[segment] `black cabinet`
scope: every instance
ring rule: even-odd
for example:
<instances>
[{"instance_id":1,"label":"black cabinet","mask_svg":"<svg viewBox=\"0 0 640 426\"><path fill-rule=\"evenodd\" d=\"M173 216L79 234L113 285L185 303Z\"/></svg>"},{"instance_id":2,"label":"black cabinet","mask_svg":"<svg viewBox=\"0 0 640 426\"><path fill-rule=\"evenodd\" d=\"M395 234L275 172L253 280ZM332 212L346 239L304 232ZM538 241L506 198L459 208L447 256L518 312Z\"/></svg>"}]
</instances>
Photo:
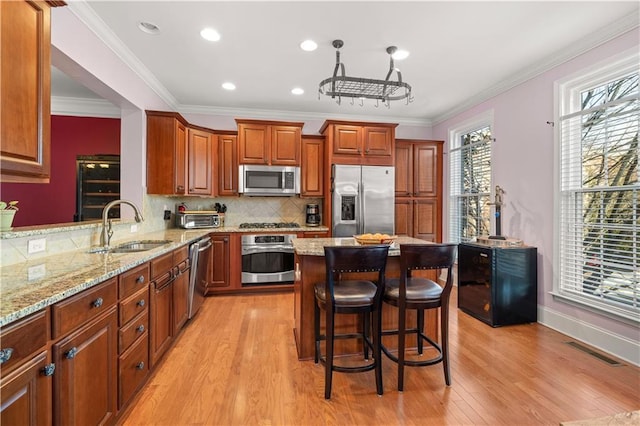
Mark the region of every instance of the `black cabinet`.
<instances>
[{"instance_id":1,"label":"black cabinet","mask_svg":"<svg viewBox=\"0 0 640 426\"><path fill-rule=\"evenodd\" d=\"M458 248L458 308L493 327L505 325L537 322L537 249L533 247L492 247L468 243L461 243Z\"/></svg>"},{"instance_id":2,"label":"black cabinet","mask_svg":"<svg viewBox=\"0 0 640 426\"><path fill-rule=\"evenodd\" d=\"M105 205L120 198L120 157L116 155L97 155L95 156L78 156L76 162L77 169L76 174L77 178L76 195L76 213L74 217L74 222L100 219ZM109 218L120 218L119 204L109 211Z\"/></svg>"}]
</instances>

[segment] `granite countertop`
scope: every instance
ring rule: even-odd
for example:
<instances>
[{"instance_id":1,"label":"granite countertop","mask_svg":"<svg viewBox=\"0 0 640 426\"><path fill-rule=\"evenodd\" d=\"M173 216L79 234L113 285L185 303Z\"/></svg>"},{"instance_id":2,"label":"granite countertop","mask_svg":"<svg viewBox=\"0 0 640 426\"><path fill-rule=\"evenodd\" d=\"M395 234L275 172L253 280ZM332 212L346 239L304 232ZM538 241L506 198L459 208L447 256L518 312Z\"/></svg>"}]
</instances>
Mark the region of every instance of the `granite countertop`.
<instances>
[{"instance_id":1,"label":"granite countertop","mask_svg":"<svg viewBox=\"0 0 640 426\"><path fill-rule=\"evenodd\" d=\"M320 256L324 256L324 246L360 246L353 237L347 237L345 238L299 238L293 241L294 250L296 254L301 255ZM399 236L391 245L388 256L400 256L399 244L430 244L426 241L410 237Z\"/></svg>"},{"instance_id":2,"label":"granite countertop","mask_svg":"<svg viewBox=\"0 0 640 426\"><path fill-rule=\"evenodd\" d=\"M0 268L0 327L10 323L102 282L123 272L163 254L188 244L212 232L211 229L190 230L178 229L171 229L138 235L135 240L170 240L170 243L148 251L132 253L89 253L87 248L46 257Z\"/></svg>"}]
</instances>

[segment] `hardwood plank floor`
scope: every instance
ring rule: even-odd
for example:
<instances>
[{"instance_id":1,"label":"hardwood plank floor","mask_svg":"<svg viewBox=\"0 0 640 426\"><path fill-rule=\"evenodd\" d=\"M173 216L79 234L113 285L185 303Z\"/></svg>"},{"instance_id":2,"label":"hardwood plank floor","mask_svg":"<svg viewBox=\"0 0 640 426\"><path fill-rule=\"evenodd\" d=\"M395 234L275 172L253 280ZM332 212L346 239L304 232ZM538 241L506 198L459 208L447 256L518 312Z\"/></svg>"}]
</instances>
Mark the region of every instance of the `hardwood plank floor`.
<instances>
[{"instance_id":1,"label":"hardwood plank floor","mask_svg":"<svg viewBox=\"0 0 640 426\"><path fill-rule=\"evenodd\" d=\"M640 409L640 368L628 365L614 366L564 343L573 339L538 324L492 328L457 309L455 289L450 314L450 330L452 386L445 386L442 365L405 369L405 390L401 393L396 390L397 380L396 364L384 357L384 396L376 396L374 372L355 374L334 373L332 399L324 401L324 368L310 361L298 362L293 334L293 294L285 293L210 297L167 354L120 424L125 425L419 425L433 424L470 425L527 425L542 424L557 425L563 421L600 417Z\"/></svg>"}]
</instances>

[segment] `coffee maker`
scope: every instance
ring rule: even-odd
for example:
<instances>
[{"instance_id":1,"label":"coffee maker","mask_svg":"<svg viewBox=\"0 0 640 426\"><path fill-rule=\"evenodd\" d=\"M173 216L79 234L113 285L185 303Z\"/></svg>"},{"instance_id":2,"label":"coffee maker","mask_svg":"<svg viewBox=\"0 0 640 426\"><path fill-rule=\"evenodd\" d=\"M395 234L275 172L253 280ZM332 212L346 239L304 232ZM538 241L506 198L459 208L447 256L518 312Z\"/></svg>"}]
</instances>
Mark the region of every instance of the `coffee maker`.
<instances>
[{"instance_id":1,"label":"coffee maker","mask_svg":"<svg viewBox=\"0 0 640 426\"><path fill-rule=\"evenodd\" d=\"M319 208L318 204L306 204L306 226L320 226L320 215Z\"/></svg>"}]
</instances>

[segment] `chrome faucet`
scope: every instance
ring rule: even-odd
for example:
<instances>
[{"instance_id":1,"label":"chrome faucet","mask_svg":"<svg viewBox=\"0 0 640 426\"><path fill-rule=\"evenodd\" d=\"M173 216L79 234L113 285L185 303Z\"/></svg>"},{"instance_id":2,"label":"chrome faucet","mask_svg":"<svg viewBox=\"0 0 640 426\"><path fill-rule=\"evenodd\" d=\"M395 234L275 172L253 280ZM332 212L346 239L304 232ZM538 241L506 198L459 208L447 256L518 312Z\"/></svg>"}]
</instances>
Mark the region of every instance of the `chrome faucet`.
<instances>
[{"instance_id":1,"label":"chrome faucet","mask_svg":"<svg viewBox=\"0 0 640 426\"><path fill-rule=\"evenodd\" d=\"M140 212L138 207L132 202L125 200L115 200L110 202L104 207L102 215L102 227L100 244L103 247L109 248L110 240L113 234L112 224L112 220L108 218L108 214L110 209L114 206L120 204L128 204L134 209L135 213L135 220L139 223L144 220Z\"/></svg>"}]
</instances>

